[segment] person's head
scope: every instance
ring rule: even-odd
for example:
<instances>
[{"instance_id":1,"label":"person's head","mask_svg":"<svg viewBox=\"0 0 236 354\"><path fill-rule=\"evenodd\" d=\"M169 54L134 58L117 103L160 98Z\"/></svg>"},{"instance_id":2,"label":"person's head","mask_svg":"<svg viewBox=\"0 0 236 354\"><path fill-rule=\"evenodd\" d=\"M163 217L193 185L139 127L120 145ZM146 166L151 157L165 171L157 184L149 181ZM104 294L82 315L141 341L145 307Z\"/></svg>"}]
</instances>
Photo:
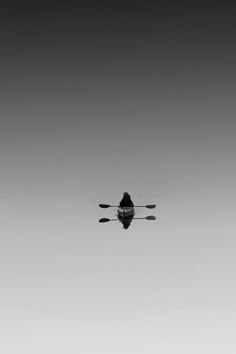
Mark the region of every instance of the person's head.
<instances>
[{"instance_id":1,"label":"person's head","mask_svg":"<svg viewBox=\"0 0 236 354\"><path fill-rule=\"evenodd\" d=\"M130 193L124 192L123 197L123 198L130 199L131 199L130 195L128 194Z\"/></svg>"}]
</instances>

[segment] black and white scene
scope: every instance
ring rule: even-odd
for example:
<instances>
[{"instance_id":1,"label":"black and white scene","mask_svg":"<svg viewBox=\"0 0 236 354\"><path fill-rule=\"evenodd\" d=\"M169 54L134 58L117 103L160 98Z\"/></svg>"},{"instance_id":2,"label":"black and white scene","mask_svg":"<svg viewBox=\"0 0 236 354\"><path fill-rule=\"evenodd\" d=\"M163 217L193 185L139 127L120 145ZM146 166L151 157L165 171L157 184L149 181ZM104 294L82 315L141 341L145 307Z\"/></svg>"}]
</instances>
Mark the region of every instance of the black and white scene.
<instances>
[{"instance_id":1,"label":"black and white scene","mask_svg":"<svg viewBox=\"0 0 236 354\"><path fill-rule=\"evenodd\" d=\"M236 18L230 9L216 7L159 7L91 4L72 8L10 5L0 8L0 169L0 352L6 354L203 354L234 354L236 350L236 259L235 255L236 243L235 201L236 193L236 45ZM124 192L128 202L129 213L127 221L126 209L119 208Z\"/></svg>"}]
</instances>

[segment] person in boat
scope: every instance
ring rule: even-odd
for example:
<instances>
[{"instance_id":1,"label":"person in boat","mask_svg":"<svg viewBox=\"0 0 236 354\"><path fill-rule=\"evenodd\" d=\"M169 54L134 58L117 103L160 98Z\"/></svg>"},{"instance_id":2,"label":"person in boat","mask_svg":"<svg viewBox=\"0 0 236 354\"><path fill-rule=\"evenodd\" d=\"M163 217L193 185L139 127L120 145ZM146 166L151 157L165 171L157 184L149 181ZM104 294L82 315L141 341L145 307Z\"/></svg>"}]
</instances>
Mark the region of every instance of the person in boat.
<instances>
[{"instance_id":1,"label":"person in boat","mask_svg":"<svg viewBox=\"0 0 236 354\"><path fill-rule=\"evenodd\" d=\"M123 197L119 204L120 210L118 210L118 219L122 222L124 229L128 229L133 219L134 215L134 205L131 199L131 197L126 191L123 195ZM126 209L127 208L129 209Z\"/></svg>"},{"instance_id":2,"label":"person in boat","mask_svg":"<svg viewBox=\"0 0 236 354\"><path fill-rule=\"evenodd\" d=\"M119 204L119 205L121 208L132 207L130 208L134 207L134 205L131 199L131 195L130 197L129 193L125 192L123 195L123 197Z\"/></svg>"}]
</instances>

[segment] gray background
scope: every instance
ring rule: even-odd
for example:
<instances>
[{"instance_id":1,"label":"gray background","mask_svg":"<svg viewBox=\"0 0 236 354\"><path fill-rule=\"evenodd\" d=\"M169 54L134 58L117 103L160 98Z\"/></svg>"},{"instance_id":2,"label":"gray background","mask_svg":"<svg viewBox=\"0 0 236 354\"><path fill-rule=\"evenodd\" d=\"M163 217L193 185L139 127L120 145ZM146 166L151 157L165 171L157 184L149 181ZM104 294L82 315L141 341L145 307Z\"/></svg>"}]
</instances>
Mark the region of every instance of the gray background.
<instances>
[{"instance_id":1,"label":"gray background","mask_svg":"<svg viewBox=\"0 0 236 354\"><path fill-rule=\"evenodd\" d=\"M235 127L235 73L235 17L211 11L159 11L118 7L97 9L5 9L1 12L0 151L1 166L0 185L0 348L2 353L84 353L124 353L201 354L236 353L235 217ZM98 224L99 217L112 217L112 211L97 208L100 202L117 203L125 190L130 192L135 203L157 202L158 207L154 212L158 222L138 221L133 223L128 231L123 231L120 223ZM139 216L149 215L147 210L140 212Z\"/></svg>"}]
</instances>

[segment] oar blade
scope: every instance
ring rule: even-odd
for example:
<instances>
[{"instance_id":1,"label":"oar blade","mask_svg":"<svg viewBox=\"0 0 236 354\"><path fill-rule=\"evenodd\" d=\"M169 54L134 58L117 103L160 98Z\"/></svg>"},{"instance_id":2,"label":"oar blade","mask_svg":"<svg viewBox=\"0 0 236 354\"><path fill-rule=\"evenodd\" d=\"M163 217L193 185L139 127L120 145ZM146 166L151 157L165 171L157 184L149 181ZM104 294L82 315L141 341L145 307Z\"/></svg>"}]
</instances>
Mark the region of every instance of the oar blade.
<instances>
[{"instance_id":1,"label":"oar blade","mask_svg":"<svg viewBox=\"0 0 236 354\"><path fill-rule=\"evenodd\" d=\"M153 209L157 206L154 204L150 205L146 205L146 208L151 209Z\"/></svg>"},{"instance_id":2,"label":"oar blade","mask_svg":"<svg viewBox=\"0 0 236 354\"><path fill-rule=\"evenodd\" d=\"M104 208L109 208L111 206L107 204L99 204L99 207Z\"/></svg>"},{"instance_id":3,"label":"oar blade","mask_svg":"<svg viewBox=\"0 0 236 354\"><path fill-rule=\"evenodd\" d=\"M144 219L149 220L156 220L156 217L154 216L148 216Z\"/></svg>"},{"instance_id":4,"label":"oar blade","mask_svg":"<svg viewBox=\"0 0 236 354\"><path fill-rule=\"evenodd\" d=\"M98 221L101 223L105 223L111 221L110 219L106 218L102 218Z\"/></svg>"}]
</instances>

